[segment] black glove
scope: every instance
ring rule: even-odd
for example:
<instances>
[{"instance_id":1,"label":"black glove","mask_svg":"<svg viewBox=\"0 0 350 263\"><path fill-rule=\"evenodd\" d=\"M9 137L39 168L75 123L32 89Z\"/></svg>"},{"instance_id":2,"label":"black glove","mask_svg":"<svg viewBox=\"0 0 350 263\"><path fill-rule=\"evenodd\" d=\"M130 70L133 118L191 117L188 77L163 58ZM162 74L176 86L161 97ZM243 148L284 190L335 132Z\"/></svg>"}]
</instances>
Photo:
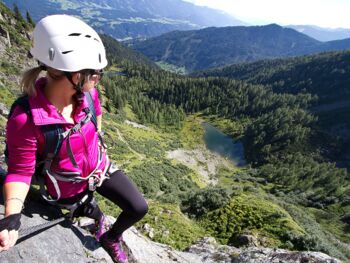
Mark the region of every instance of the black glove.
<instances>
[{"instance_id":1,"label":"black glove","mask_svg":"<svg viewBox=\"0 0 350 263\"><path fill-rule=\"evenodd\" d=\"M20 221L21 215L20 213L16 213L18 214L13 214L6 217L0 220L0 232L6 229L9 231L14 230L19 230L21 223Z\"/></svg>"}]
</instances>

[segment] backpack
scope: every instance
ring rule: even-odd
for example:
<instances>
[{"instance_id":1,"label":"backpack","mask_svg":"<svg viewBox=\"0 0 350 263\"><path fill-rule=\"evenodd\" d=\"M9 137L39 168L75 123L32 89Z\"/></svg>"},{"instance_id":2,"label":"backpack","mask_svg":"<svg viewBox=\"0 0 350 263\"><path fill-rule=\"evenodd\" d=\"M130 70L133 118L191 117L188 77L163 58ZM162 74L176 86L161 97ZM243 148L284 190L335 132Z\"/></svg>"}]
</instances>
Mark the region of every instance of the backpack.
<instances>
[{"instance_id":1,"label":"backpack","mask_svg":"<svg viewBox=\"0 0 350 263\"><path fill-rule=\"evenodd\" d=\"M49 195L46 190L43 173L45 173L45 169L49 169L53 160L56 156L60 149L65 136L67 136L67 132L64 131L62 124L50 124L46 125L41 125L40 128L43 134L45 139L44 152L40 155L38 154L36 158L36 166L34 174L34 177L39 184L40 188L40 192L43 199L52 204L57 204L57 200L53 200ZM84 109L87 115L78 123L72 128L68 131L73 131L78 130L81 126L89 121L92 121L97 131L97 122L96 113L91 93L89 92L84 92L86 98L88 102L89 107ZM22 96L17 99L12 105L8 116L8 120L11 117L16 107L20 106L28 116L32 116L28 96ZM4 152L6 163L7 163L9 155L8 147L6 143ZM72 161L75 162L74 157Z\"/></svg>"}]
</instances>

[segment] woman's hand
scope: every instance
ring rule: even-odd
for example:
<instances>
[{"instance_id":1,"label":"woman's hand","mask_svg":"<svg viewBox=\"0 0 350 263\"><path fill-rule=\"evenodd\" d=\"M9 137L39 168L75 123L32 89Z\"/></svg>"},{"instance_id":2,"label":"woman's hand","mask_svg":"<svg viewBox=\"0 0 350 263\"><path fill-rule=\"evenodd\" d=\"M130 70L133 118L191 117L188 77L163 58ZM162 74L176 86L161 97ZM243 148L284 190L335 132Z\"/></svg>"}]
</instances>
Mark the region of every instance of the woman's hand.
<instances>
[{"instance_id":1,"label":"woman's hand","mask_svg":"<svg viewBox=\"0 0 350 263\"><path fill-rule=\"evenodd\" d=\"M18 237L18 231L16 230L11 230L9 231L6 229L0 232L0 252L9 250L12 247L16 244Z\"/></svg>"},{"instance_id":2,"label":"woman's hand","mask_svg":"<svg viewBox=\"0 0 350 263\"><path fill-rule=\"evenodd\" d=\"M16 244L18 237L18 231L20 227L21 223L20 221L21 215L20 213L16 213L18 214L13 214L6 217L0 220L0 252L5 251L12 247Z\"/></svg>"}]
</instances>

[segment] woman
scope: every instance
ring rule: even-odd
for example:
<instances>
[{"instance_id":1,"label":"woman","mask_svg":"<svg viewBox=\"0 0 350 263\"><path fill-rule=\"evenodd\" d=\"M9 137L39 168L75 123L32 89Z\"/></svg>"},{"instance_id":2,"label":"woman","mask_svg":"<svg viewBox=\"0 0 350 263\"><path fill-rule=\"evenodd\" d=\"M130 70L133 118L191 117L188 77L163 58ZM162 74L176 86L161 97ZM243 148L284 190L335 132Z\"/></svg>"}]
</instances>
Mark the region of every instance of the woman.
<instances>
[{"instance_id":1,"label":"woman","mask_svg":"<svg viewBox=\"0 0 350 263\"><path fill-rule=\"evenodd\" d=\"M23 92L27 94L30 107L30 115L20 106L15 107L7 125L8 171L3 188L5 204L5 217L2 221L8 227L0 233L0 251L6 250L15 245L18 237L18 230L20 223L20 213L29 188L36 164L36 155L45 152L45 139L41 127L45 125L57 124L64 129L65 137L57 154L46 170L45 183L49 196L60 204L70 204L76 202L89 191L89 183L99 193L116 204L123 210L113 226L107 231L105 227L105 218L98 206L89 204L88 210L83 205L75 211L80 215L86 215L95 219L98 225L96 237L116 262L123 262L127 260L121 246L123 232L138 221L147 213L148 207L146 201L131 181L120 170L111 174L109 179L103 180L110 164L107 156L99 140L98 131L101 131L101 108L95 86L102 77L102 70L107 64L103 43L97 33L90 27L79 19L65 15L54 15L46 17L37 23L33 33L33 45L31 49L31 55L39 62L39 66L26 72L23 77L22 84ZM97 125L89 121L88 100L84 93L89 92L93 99L94 108L96 113ZM58 174L62 177L73 175L81 179L74 182L53 176ZM42 70L47 71L46 77L37 79ZM92 177L92 181L86 179Z\"/></svg>"}]
</instances>

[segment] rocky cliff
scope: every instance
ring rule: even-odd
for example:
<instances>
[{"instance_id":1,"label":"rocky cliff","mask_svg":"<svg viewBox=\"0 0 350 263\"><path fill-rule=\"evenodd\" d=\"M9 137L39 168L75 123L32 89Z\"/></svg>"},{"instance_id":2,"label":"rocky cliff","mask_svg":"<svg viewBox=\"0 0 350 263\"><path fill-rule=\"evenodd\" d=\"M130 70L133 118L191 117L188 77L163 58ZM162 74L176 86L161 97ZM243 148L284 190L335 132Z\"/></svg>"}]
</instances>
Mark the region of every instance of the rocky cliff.
<instances>
[{"instance_id":1,"label":"rocky cliff","mask_svg":"<svg viewBox=\"0 0 350 263\"><path fill-rule=\"evenodd\" d=\"M166 245L154 242L144 236L134 227L124 233L124 239L128 248L129 262L147 263L182 262L194 263L205 262L209 263L214 262L249 262L253 263L278 262L290 263L301 262L313 262L336 263L341 261L318 252L292 252L287 250L256 247L238 248L220 245L212 238L203 238L199 240L194 244L183 251L177 251ZM94 262L113 262L109 256L94 238L88 230L93 224L90 219L82 218L73 224L59 224L45 230L39 230L30 235L20 238L16 246L8 251L0 253L0 262L6 263L21 262L75 262L79 263ZM22 218L22 229L28 229L58 218L60 214L58 210L38 200L33 199L26 202ZM1 204L1 214L3 214L3 207ZM111 224L114 219L109 217Z\"/></svg>"}]
</instances>

